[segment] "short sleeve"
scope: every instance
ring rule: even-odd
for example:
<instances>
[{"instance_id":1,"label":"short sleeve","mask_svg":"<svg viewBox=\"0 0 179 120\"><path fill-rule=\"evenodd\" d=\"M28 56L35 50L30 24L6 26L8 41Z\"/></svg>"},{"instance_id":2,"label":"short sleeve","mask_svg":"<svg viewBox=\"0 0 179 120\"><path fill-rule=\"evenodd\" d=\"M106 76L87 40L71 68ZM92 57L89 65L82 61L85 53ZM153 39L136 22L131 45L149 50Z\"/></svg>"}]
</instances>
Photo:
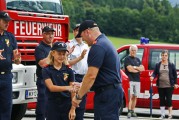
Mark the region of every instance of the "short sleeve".
<instances>
[{"instance_id":1,"label":"short sleeve","mask_svg":"<svg viewBox=\"0 0 179 120\"><path fill-rule=\"evenodd\" d=\"M13 49L14 50L18 48L16 39L14 35L12 33L11 36L13 43L13 47L12 45Z\"/></svg>"},{"instance_id":2,"label":"short sleeve","mask_svg":"<svg viewBox=\"0 0 179 120\"><path fill-rule=\"evenodd\" d=\"M74 72L73 72L71 68L68 68L68 75L69 73L68 81L70 82L74 82L75 80Z\"/></svg>"},{"instance_id":3,"label":"short sleeve","mask_svg":"<svg viewBox=\"0 0 179 120\"><path fill-rule=\"evenodd\" d=\"M90 50L88 56L88 65L89 67L92 66L99 68L102 66L104 59L105 55L105 51L103 47L102 49L102 47L97 45L93 45Z\"/></svg>"},{"instance_id":4,"label":"short sleeve","mask_svg":"<svg viewBox=\"0 0 179 120\"><path fill-rule=\"evenodd\" d=\"M128 56L127 58L126 56L124 63L125 67L129 66L130 64L131 66L131 63Z\"/></svg>"},{"instance_id":5,"label":"short sleeve","mask_svg":"<svg viewBox=\"0 0 179 120\"><path fill-rule=\"evenodd\" d=\"M138 60L139 65L141 65L142 64L139 58L137 58Z\"/></svg>"},{"instance_id":6,"label":"short sleeve","mask_svg":"<svg viewBox=\"0 0 179 120\"><path fill-rule=\"evenodd\" d=\"M47 68L43 68L42 71L42 76L44 81L47 79L51 78L50 72L49 72Z\"/></svg>"}]
</instances>

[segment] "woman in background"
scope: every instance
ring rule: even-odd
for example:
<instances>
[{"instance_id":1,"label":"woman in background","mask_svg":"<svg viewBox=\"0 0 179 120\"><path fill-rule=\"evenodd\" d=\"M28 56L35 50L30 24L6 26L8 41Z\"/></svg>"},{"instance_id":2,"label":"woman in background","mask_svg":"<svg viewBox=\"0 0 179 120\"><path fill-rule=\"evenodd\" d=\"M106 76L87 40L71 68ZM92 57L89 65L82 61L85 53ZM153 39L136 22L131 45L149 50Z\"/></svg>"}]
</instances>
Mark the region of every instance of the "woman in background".
<instances>
[{"instance_id":1,"label":"woman in background","mask_svg":"<svg viewBox=\"0 0 179 120\"><path fill-rule=\"evenodd\" d=\"M173 90L178 88L179 86L177 84L177 75L176 68L174 64L168 61L168 55L169 57L168 50L163 50L161 54L161 60L160 62L156 64L154 71L151 77L150 78L151 81L153 81L153 79L157 77L157 81L156 81L158 89L159 96L160 102L161 117L159 118L164 119L165 117L165 106L169 107L168 108L169 113L168 114L168 119L172 119L172 98Z\"/></svg>"}]
</instances>

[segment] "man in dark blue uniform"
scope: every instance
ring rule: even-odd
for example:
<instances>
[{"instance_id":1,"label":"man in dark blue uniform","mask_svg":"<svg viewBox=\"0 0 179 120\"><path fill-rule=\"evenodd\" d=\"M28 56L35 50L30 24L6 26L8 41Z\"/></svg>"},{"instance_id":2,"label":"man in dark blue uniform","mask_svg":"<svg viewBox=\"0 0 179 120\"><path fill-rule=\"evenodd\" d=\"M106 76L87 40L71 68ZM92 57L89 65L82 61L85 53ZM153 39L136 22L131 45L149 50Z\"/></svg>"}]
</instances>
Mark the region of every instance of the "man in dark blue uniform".
<instances>
[{"instance_id":1,"label":"man in dark blue uniform","mask_svg":"<svg viewBox=\"0 0 179 120\"><path fill-rule=\"evenodd\" d=\"M94 119L97 120L119 120L119 109L121 105L122 101L123 94L121 84L120 71L120 67L119 58L116 50L110 41L105 35L101 33L97 25L94 21L90 20L85 20L87 21L82 22L79 28L79 32L77 36L75 37L82 37L83 41L84 39L88 45L91 46L88 56L88 70L86 74L83 79L82 85L79 91L74 98L72 102L73 106L78 107L80 102L82 98L88 91L92 86L95 91L94 104Z\"/></svg>"},{"instance_id":2,"label":"man in dark blue uniform","mask_svg":"<svg viewBox=\"0 0 179 120\"><path fill-rule=\"evenodd\" d=\"M8 13L1 11L0 12L0 120L9 120L11 119L12 101L12 78L13 76L11 72L12 68L12 60L14 57L14 63L16 64L20 64L21 60L21 56L17 49L17 43L15 38L13 34L9 32L6 31L9 25L9 23L11 19L8 14Z\"/></svg>"},{"instance_id":3,"label":"man in dark blue uniform","mask_svg":"<svg viewBox=\"0 0 179 120\"><path fill-rule=\"evenodd\" d=\"M37 70L36 68L37 80L37 84L36 82L38 93L37 101L36 114L36 120L45 120L46 104L46 98L47 100L45 93L45 89L46 89L42 76L42 68L46 67L47 65L47 57L50 51L52 44L52 43L54 39L54 31L55 31L54 29L47 26L43 28L42 31L43 40L40 43L36 48L35 51L35 55Z\"/></svg>"}]
</instances>

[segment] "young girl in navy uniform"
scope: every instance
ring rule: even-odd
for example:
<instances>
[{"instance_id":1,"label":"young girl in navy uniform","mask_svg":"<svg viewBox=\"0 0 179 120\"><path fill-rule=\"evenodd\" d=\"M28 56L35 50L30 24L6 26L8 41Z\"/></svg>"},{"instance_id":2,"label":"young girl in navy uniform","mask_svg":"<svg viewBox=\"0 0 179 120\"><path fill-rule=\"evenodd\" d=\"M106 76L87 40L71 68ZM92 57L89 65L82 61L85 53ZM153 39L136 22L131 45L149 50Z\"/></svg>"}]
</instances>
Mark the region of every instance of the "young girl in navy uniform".
<instances>
[{"instance_id":1,"label":"young girl in navy uniform","mask_svg":"<svg viewBox=\"0 0 179 120\"><path fill-rule=\"evenodd\" d=\"M46 91L48 99L47 102L47 120L74 120L75 118L75 106L74 108L71 104L71 99L74 95L77 90L73 84L74 80L74 75L72 70L65 64L66 58L67 47L65 43L61 42L55 42L52 47L48 57L49 59L49 66L48 66L42 70L43 79L44 79L47 89Z\"/></svg>"}]
</instances>

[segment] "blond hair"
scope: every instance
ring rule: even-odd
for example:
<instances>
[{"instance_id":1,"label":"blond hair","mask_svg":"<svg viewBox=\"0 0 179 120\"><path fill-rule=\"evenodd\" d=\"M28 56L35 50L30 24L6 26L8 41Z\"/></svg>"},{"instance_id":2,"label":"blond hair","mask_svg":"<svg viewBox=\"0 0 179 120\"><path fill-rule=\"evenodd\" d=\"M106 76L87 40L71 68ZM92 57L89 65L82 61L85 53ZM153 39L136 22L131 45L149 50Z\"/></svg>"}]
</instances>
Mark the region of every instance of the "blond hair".
<instances>
[{"instance_id":1,"label":"blond hair","mask_svg":"<svg viewBox=\"0 0 179 120\"><path fill-rule=\"evenodd\" d=\"M54 65L54 58L52 54L54 51L55 50L51 50L49 53L48 57L46 58L48 59L47 64L52 65ZM67 57L67 53L65 56L65 60L63 62L65 65L69 65Z\"/></svg>"}]
</instances>

